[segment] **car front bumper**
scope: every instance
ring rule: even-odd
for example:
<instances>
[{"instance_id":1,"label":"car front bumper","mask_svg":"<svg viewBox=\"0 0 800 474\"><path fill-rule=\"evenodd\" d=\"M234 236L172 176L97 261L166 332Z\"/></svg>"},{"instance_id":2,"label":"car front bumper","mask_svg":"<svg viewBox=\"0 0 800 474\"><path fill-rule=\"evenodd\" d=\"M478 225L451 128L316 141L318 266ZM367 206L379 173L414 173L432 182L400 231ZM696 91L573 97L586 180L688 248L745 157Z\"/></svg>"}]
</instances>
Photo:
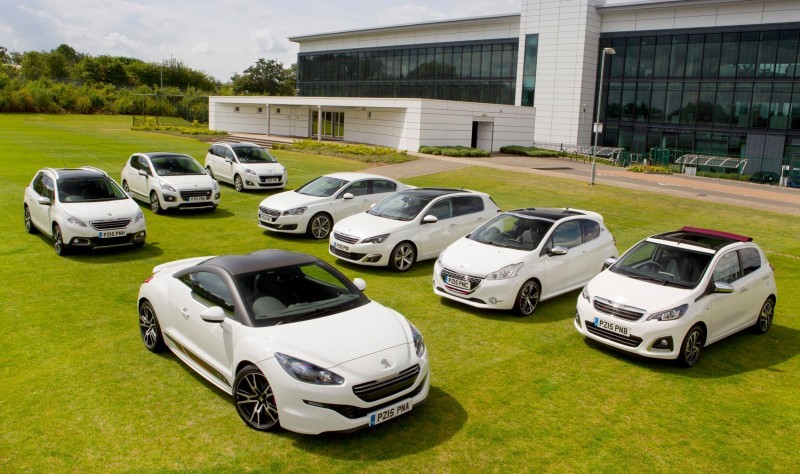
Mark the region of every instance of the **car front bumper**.
<instances>
[{"instance_id":1,"label":"car front bumper","mask_svg":"<svg viewBox=\"0 0 800 474\"><path fill-rule=\"evenodd\" d=\"M185 190L180 190L176 192L160 191L161 206L165 209L179 209L216 207L220 204L221 194L220 189L212 190L205 189L205 191Z\"/></svg>"},{"instance_id":2,"label":"car front bumper","mask_svg":"<svg viewBox=\"0 0 800 474\"><path fill-rule=\"evenodd\" d=\"M138 222L133 222L125 228L108 231L101 231L94 228L90 225L86 227L78 226L66 223L59 223L62 232L62 236L64 243L72 247L79 248L89 248L112 247L139 244L144 244L146 237L146 229L144 217ZM116 232L110 236L105 232Z\"/></svg>"},{"instance_id":3,"label":"car front bumper","mask_svg":"<svg viewBox=\"0 0 800 474\"><path fill-rule=\"evenodd\" d=\"M360 265L382 267L388 265L391 251L395 244L385 241L380 244L364 244L360 243L350 244L344 242L338 241L332 232L329 245L329 254L343 260Z\"/></svg>"},{"instance_id":4,"label":"car front bumper","mask_svg":"<svg viewBox=\"0 0 800 474\"><path fill-rule=\"evenodd\" d=\"M458 274L450 270L444 270L438 261L434 264L433 275L433 290L435 294L448 299L471 306L484 309L508 310L513 308L518 290L517 279L493 280L487 280L483 278ZM467 282L471 286L469 290L445 283L445 278L454 277L458 280Z\"/></svg>"},{"instance_id":5,"label":"car front bumper","mask_svg":"<svg viewBox=\"0 0 800 474\"><path fill-rule=\"evenodd\" d=\"M287 175L260 175L242 174L242 179L243 187L246 189L281 189L285 187L287 183Z\"/></svg>"}]
</instances>

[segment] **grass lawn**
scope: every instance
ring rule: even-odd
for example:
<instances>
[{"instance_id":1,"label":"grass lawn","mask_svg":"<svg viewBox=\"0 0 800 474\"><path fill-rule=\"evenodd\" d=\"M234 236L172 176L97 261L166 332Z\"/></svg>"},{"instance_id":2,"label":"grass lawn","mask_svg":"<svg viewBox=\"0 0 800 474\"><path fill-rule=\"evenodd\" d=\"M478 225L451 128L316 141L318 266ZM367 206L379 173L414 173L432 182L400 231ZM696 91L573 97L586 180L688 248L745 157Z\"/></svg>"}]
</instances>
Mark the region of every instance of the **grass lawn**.
<instances>
[{"instance_id":1,"label":"grass lawn","mask_svg":"<svg viewBox=\"0 0 800 474\"><path fill-rule=\"evenodd\" d=\"M379 472L636 471L683 472L800 471L800 271L800 220L796 217L567 180L472 168L406 180L409 184L465 187L489 192L503 209L526 206L565 206L602 212L621 252L646 235L686 225L710 227L754 236L776 269L779 294L774 326L764 337L744 332L706 349L699 365L687 371L664 362L638 359L606 350L584 340L572 327L577 291L542 303L531 318L518 318L506 313L482 311L440 300L431 291L432 261L422 262L406 274L339 263L327 253L326 243L266 233L256 225L257 204L270 193L238 193L224 184L222 202L217 212L154 215L143 205L149 237L144 249L107 251L58 258L49 239L23 232L22 190L39 168L90 165L106 169L116 180L127 156L136 151L171 151L189 153L202 163L207 145L194 139L131 131L129 117L0 115L0 220L0 269L6 283L0 286L0 471L64 472L154 471ZM228 396L212 387L170 355L157 356L146 351L139 338L135 300L140 283L156 264L192 256L247 252L264 248L282 248L310 253L336 265L348 276L365 278L368 296L403 313L422 330L429 348L433 374L429 402L392 422L355 433L312 437L281 431L269 434L249 430L239 419ZM290 189L326 172L360 169L365 165L343 159L276 151L276 155L289 170Z\"/></svg>"}]
</instances>

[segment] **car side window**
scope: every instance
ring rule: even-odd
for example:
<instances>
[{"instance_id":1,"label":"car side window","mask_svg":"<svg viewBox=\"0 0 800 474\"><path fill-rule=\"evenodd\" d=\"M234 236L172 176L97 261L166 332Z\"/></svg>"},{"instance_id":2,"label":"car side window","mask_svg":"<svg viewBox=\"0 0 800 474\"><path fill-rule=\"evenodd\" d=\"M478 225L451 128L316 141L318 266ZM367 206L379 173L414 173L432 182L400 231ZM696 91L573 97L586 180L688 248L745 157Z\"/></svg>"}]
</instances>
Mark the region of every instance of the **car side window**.
<instances>
[{"instance_id":1,"label":"car side window","mask_svg":"<svg viewBox=\"0 0 800 474\"><path fill-rule=\"evenodd\" d=\"M40 172L36 177L33 183L33 189L38 195L43 197L45 192L44 181L44 177L45 177L44 173Z\"/></svg>"},{"instance_id":2,"label":"car side window","mask_svg":"<svg viewBox=\"0 0 800 474\"><path fill-rule=\"evenodd\" d=\"M583 243L588 242L595 239L599 236L601 232L601 228L599 224L595 221L590 220L586 219L580 219L579 221L582 229Z\"/></svg>"},{"instance_id":3,"label":"car side window","mask_svg":"<svg viewBox=\"0 0 800 474\"><path fill-rule=\"evenodd\" d=\"M234 313L233 299L229 290L222 278L212 272L199 272L188 274L180 278L182 282L191 288L193 298L203 304L210 307L219 306L230 313Z\"/></svg>"},{"instance_id":4,"label":"car side window","mask_svg":"<svg viewBox=\"0 0 800 474\"><path fill-rule=\"evenodd\" d=\"M386 180L372 180L372 185L371 194L390 193L395 192L397 187L396 183Z\"/></svg>"},{"instance_id":5,"label":"car side window","mask_svg":"<svg viewBox=\"0 0 800 474\"><path fill-rule=\"evenodd\" d=\"M43 179L43 192L42 196L48 198L53 202L55 198L54 185L53 179L45 175Z\"/></svg>"},{"instance_id":6,"label":"car side window","mask_svg":"<svg viewBox=\"0 0 800 474\"><path fill-rule=\"evenodd\" d=\"M222 156L222 147L218 145L212 145L210 151L211 154L217 156Z\"/></svg>"},{"instance_id":7,"label":"car side window","mask_svg":"<svg viewBox=\"0 0 800 474\"><path fill-rule=\"evenodd\" d=\"M552 247L561 246L569 248L575 247L583 243L581 225L576 219L559 224L552 234Z\"/></svg>"},{"instance_id":8,"label":"car side window","mask_svg":"<svg viewBox=\"0 0 800 474\"><path fill-rule=\"evenodd\" d=\"M233 151L227 148L223 148L223 154L224 158L230 158L233 162L237 162L237 160Z\"/></svg>"},{"instance_id":9,"label":"car side window","mask_svg":"<svg viewBox=\"0 0 800 474\"><path fill-rule=\"evenodd\" d=\"M723 255L716 265L713 272L713 282L720 281L727 283L731 283L737 280L742 276L738 254L735 250Z\"/></svg>"},{"instance_id":10,"label":"car side window","mask_svg":"<svg viewBox=\"0 0 800 474\"><path fill-rule=\"evenodd\" d=\"M342 191L339 196L342 196L346 193L350 193L354 196L362 196L368 194L369 186L369 180L363 180L361 181L353 182Z\"/></svg>"},{"instance_id":11,"label":"car side window","mask_svg":"<svg viewBox=\"0 0 800 474\"><path fill-rule=\"evenodd\" d=\"M755 248L745 248L738 251L742 268L742 275L744 276L756 271L761 267L761 256L759 251Z\"/></svg>"},{"instance_id":12,"label":"car side window","mask_svg":"<svg viewBox=\"0 0 800 474\"><path fill-rule=\"evenodd\" d=\"M480 212L484 210L484 204L482 199L478 196L462 196L453 198L455 215L460 216Z\"/></svg>"},{"instance_id":13,"label":"car side window","mask_svg":"<svg viewBox=\"0 0 800 474\"><path fill-rule=\"evenodd\" d=\"M145 158L140 156L138 159L138 167L139 169L144 171L147 175L152 176L152 174L149 161Z\"/></svg>"},{"instance_id":14,"label":"car side window","mask_svg":"<svg viewBox=\"0 0 800 474\"><path fill-rule=\"evenodd\" d=\"M427 215L431 215L435 216L439 220L447 219L453 216L452 199L446 198L438 201L431 207L427 213Z\"/></svg>"}]
</instances>

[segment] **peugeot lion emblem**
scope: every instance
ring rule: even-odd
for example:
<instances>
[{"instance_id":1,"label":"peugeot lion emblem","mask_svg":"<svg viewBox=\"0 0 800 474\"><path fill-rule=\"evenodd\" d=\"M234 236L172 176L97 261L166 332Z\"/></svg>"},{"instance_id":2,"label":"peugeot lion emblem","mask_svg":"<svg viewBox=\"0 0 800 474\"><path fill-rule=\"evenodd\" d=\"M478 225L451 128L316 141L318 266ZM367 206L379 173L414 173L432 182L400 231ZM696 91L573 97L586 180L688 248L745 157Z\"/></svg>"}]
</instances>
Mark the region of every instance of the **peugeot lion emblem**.
<instances>
[{"instance_id":1,"label":"peugeot lion emblem","mask_svg":"<svg viewBox=\"0 0 800 474\"><path fill-rule=\"evenodd\" d=\"M391 365L387 359L385 358L380 361L380 363L385 367L383 368L387 369L391 367Z\"/></svg>"}]
</instances>

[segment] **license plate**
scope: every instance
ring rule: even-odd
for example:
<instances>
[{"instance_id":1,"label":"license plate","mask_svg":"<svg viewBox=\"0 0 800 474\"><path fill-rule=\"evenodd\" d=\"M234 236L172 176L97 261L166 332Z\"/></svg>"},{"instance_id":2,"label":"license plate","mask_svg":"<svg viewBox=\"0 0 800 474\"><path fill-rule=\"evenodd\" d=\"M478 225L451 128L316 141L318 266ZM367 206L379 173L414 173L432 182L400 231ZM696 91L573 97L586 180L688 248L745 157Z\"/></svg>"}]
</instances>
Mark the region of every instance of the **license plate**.
<instances>
[{"instance_id":1,"label":"license plate","mask_svg":"<svg viewBox=\"0 0 800 474\"><path fill-rule=\"evenodd\" d=\"M99 238L105 238L122 237L126 236L126 231L124 230L117 230L115 231L111 231L99 232Z\"/></svg>"},{"instance_id":2,"label":"license plate","mask_svg":"<svg viewBox=\"0 0 800 474\"><path fill-rule=\"evenodd\" d=\"M261 181L267 183L272 183L279 182L280 180L280 178L265 178Z\"/></svg>"},{"instance_id":3,"label":"license plate","mask_svg":"<svg viewBox=\"0 0 800 474\"><path fill-rule=\"evenodd\" d=\"M188 201L190 202L205 201L206 199L205 197L199 196L191 196L193 197L189 197Z\"/></svg>"},{"instance_id":4,"label":"license plate","mask_svg":"<svg viewBox=\"0 0 800 474\"><path fill-rule=\"evenodd\" d=\"M463 279L451 277L452 276L445 276L444 280L446 284L460 289L466 290L470 290L470 285L468 281Z\"/></svg>"},{"instance_id":5,"label":"license plate","mask_svg":"<svg viewBox=\"0 0 800 474\"><path fill-rule=\"evenodd\" d=\"M338 242L334 242L334 246L335 248L349 253L350 249L349 245L342 244Z\"/></svg>"},{"instance_id":6,"label":"license plate","mask_svg":"<svg viewBox=\"0 0 800 474\"><path fill-rule=\"evenodd\" d=\"M277 219L269 215L261 213L259 213L259 218L261 221L268 222L273 222Z\"/></svg>"},{"instance_id":7,"label":"license plate","mask_svg":"<svg viewBox=\"0 0 800 474\"><path fill-rule=\"evenodd\" d=\"M412 409L412 405L410 400L405 400L396 404L374 412L369 415L369 425L373 426L389 420L393 418L411 411Z\"/></svg>"},{"instance_id":8,"label":"license plate","mask_svg":"<svg viewBox=\"0 0 800 474\"><path fill-rule=\"evenodd\" d=\"M628 337L630 334L630 328L614 323L606 321L595 316L594 321L594 326L603 329Z\"/></svg>"}]
</instances>

